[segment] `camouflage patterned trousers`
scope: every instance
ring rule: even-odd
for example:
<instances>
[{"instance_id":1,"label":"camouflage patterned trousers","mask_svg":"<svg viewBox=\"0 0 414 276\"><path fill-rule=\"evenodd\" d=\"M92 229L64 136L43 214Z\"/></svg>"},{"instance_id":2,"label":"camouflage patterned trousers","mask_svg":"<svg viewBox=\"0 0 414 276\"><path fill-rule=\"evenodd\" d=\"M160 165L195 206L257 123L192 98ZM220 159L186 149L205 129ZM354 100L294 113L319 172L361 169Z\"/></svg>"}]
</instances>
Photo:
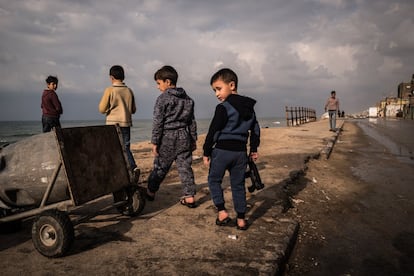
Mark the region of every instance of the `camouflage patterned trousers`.
<instances>
[{"instance_id":1,"label":"camouflage patterned trousers","mask_svg":"<svg viewBox=\"0 0 414 276\"><path fill-rule=\"evenodd\" d=\"M154 193L158 191L161 183L165 178L170 169L173 162L175 161L181 182L182 182L183 197L194 196L196 193L196 189L194 179L194 174L192 168L192 159L191 142L187 130L176 130L174 131L165 131L161 143L158 147L158 155L154 159L153 169L148 178L148 190Z\"/></svg>"}]
</instances>

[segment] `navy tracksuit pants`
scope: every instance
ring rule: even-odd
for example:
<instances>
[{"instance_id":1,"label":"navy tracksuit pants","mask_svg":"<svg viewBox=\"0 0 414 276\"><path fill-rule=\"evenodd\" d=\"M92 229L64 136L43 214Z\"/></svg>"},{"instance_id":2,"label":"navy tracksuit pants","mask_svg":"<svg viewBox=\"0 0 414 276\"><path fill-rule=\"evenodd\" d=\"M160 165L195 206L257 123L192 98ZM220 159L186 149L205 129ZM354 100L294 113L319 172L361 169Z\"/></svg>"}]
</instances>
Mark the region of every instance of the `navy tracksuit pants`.
<instances>
[{"instance_id":1,"label":"navy tracksuit pants","mask_svg":"<svg viewBox=\"0 0 414 276\"><path fill-rule=\"evenodd\" d=\"M227 169L230 174L230 179L233 202L235 210L238 214L245 214L247 206L246 200L245 179L245 174L248 160L246 151L229 151L215 148L212 152L211 157L210 168L208 178L208 183L212 199L215 206L223 205L225 201L223 196L222 181Z\"/></svg>"}]
</instances>

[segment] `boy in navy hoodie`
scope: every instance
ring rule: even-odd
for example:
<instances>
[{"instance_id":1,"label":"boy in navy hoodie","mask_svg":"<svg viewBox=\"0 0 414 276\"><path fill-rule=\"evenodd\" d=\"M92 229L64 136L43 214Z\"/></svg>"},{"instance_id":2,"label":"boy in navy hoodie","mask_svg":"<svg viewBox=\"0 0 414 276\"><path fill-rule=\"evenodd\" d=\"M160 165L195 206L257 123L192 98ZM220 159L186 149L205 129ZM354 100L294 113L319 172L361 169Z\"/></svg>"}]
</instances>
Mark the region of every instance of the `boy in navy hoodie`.
<instances>
[{"instance_id":1,"label":"boy in navy hoodie","mask_svg":"<svg viewBox=\"0 0 414 276\"><path fill-rule=\"evenodd\" d=\"M235 210L237 214L237 229L242 230L247 230L248 226L245 216L247 205L246 201L245 180L245 174L249 157L255 162L258 157L257 149L260 143L260 129L255 115L254 106L256 102L254 99L236 94L237 90L238 80L237 75L230 69L226 68L218 71L212 77L210 83L216 96L221 103L216 106L215 113L210 125L203 148L203 160L205 165L209 166L208 184L213 202L219 212L216 219L216 225L221 226L229 225L232 221L225 207L225 202L221 185L226 169L230 174L230 178L233 202ZM250 152L248 158L247 151L247 142L250 137Z\"/></svg>"}]
</instances>

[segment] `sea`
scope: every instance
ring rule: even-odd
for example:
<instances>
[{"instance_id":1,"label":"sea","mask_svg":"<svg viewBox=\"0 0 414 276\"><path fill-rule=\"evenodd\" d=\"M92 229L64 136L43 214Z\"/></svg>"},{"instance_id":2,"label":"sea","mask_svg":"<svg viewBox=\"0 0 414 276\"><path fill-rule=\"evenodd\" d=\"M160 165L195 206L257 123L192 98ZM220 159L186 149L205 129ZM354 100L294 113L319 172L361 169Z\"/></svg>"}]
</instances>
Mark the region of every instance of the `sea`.
<instances>
[{"instance_id":1,"label":"sea","mask_svg":"<svg viewBox=\"0 0 414 276\"><path fill-rule=\"evenodd\" d=\"M0 121L0 148L8 144L14 143L31 136L42 133L42 126L41 121ZM149 141L151 138L152 124L152 119L143 119L139 120L134 120L131 129L131 143L135 143L145 141ZM62 128L95 126L105 124L105 120L62 120L61 123ZM286 118L274 117L276 118L259 118L258 121L261 128L274 128L286 126ZM198 135L207 133L211 119L197 119L197 131Z\"/></svg>"}]
</instances>

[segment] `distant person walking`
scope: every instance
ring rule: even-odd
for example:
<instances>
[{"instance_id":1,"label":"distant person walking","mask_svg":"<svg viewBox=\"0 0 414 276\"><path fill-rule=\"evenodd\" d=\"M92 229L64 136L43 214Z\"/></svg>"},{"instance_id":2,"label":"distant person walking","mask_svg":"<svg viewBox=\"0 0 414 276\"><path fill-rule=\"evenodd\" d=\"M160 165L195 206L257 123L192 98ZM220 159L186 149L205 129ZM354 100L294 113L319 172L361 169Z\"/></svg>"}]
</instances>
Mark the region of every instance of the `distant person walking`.
<instances>
[{"instance_id":1,"label":"distant person walking","mask_svg":"<svg viewBox=\"0 0 414 276\"><path fill-rule=\"evenodd\" d=\"M60 116L63 112L62 106L60 101L56 93L56 90L58 86L58 78L54 76L48 76L46 80L47 85L47 89L43 91L41 102L42 116L42 124L43 132L49 132L55 127L61 127L60 122Z\"/></svg>"},{"instance_id":2,"label":"distant person walking","mask_svg":"<svg viewBox=\"0 0 414 276\"><path fill-rule=\"evenodd\" d=\"M325 105L325 112L328 111L329 117L330 131L336 131L336 115L338 110L339 112L339 100L340 99L336 98L336 92L332 90L331 95L328 99Z\"/></svg>"},{"instance_id":3,"label":"distant person walking","mask_svg":"<svg viewBox=\"0 0 414 276\"><path fill-rule=\"evenodd\" d=\"M110 68L109 75L112 85L106 88L99 104L99 110L101 113L106 115L106 125L112 125L119 124L123 140L131 170L135 173L135 177L139 172L130 148L130 128L132 125L132 116L136 111L136 106L133 91L124 84L125 75L123 67L119 65L115 65Z\"/></svg>"}]
</instances>

